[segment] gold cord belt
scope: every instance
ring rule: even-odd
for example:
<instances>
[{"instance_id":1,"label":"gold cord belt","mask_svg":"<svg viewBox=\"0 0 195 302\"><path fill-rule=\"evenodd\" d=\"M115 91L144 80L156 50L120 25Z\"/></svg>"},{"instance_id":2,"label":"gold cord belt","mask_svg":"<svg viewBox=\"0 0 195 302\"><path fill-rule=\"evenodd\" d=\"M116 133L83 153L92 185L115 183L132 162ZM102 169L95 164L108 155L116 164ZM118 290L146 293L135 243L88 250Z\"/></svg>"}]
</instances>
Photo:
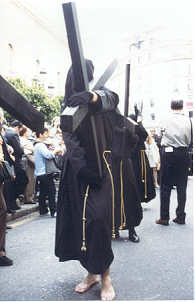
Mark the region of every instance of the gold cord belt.
<instances>
[{"instance_id":1,"label":"gold cord belt","mask_svg":"<svg viewBox=\"0 0 195 302\"><path fill-rule=\"evenodd\" d=\"M112 187L112 237L114 240L115 236L115 217L114 219L115 213L115 197L114 184L113 177L109 164L106 159L105 154L107 153L111 153L111 151L107 150L106 152L106 149L103 153L103 158L104 160L109 173Z\"/></svg>"},{"instance_id":2,"label":"gold cord belt","mask_svg":"<svg viewBox=\"0 0 195 302\"><path fill-rule=\"evenodd\" d=\"M147 174L146 165L145 152L144 150L140 150L141 160L141 170L142 174L141 175L141 179L144 184L144 198L147 198Z\"/></svg>"},{"instance_id":3,"label":"gold cord belt","mask_svg":"<svg viewBox=\"0 0 195 302\"><path fill-rule=\"evenodd\" d=\"M112 152L109 150L105 150L103 153L103 158L104 160L109 173L111 182L112 190L112 237L114 240L115 236L115 194L113 177L109 164L106 158L106 154ZM121 226L118 228L122 230L126 225L126 219L124 203L123 190L123 174L122 176L123 163L121 159L120 164L120 174L121 194ZM87 199L89 191L89 186L88 184L86 191L84 200L83 213L82 219L83 235L81 251L86 252L87 249L86 244L85 230L86 218L86 207Z\"/></svg>"},{"instance_id":4,"label":"gold cord belt","mask_svg":"<svg viewBox=\"0 0 195 302\"><path fill-rule=\"evenodd\" d=\"M115 228L114 211L114 206L115 208L114 201L114 185L112 173L108 163L105 156L106 153L111 153L111 151L104 151L103 153L103 157L110 176L112 188L112 238L115 238ZM87 199L89 191L90 186L88 185L85 193L83 209L82 224L83 232L82 241L82 245L81 250L82 252L86 252L87 249L86 244L86 236L85 232L86 220L86 209Z\"/></svg>"},{"instance_id":5,"label":"gold cord belt","mask_svg":"<svg viewBox=\"0 0 195 302\"><path fill-rule=\"evenodd\" d=\"M86 207L87 199L89 190L89 186L88 184L85 194L84 202L83 211L82 223L83 229L83 237L81 251L86 252L87 248L86 247L86 239L85 232L86 216L85 218L86 214Z\"/></svg>"},{"instance_id":6,"label":"gold cord belt","mask_svg":"<svg viewBox=\"0 0 195 302\"><path fill-rule=\"evenodd\" d=\"M123 188L123 173L122 175L123 169L123 163L121 159L120 164L120 176L121 192L121 226L119 228L121 231L126 225L126 219L125 210L124 203Z\"/></svg>"}]
</instances>

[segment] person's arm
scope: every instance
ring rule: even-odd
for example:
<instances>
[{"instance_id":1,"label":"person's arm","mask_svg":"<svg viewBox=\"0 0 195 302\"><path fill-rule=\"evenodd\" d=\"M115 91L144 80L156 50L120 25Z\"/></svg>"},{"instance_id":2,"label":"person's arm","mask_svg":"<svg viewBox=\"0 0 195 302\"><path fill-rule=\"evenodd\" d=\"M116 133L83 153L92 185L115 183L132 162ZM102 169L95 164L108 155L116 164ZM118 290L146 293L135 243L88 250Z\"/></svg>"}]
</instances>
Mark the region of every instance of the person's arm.
<instances>
[{"instance_id":1,"label":"person's arm","mask_svg":"<svg viewBox=\"0 0 195 302\"><path fill-rule=\"evenodd\" d=\"M112 110L116 108L119 102L119 99L117 94L111 91L106 88L102 88L102 89L94 91L85 91L78 93L74 94L67 100L67 104L69 107L73 107L81 105L89 105L89 109L96 112L97 111L108 111Z\"/></svg>"},{"instance_id":2,"label":"person's arm","mask_svg":"<svg viewBox=\"0 0 195 302\"><path fill-rule=\"evenodd\" d=\"M20 143L19 136L17 134L13 134L13 135L9 137L8 144L12 146L10 147L13 147L14 151L14 155L18 157L20 157L24 154L24 150Z\"/></svg>"},{"instance_id":3,"label":"person's arm","mask_svg":"<svg viewBox=\"0 0 195 302\"><path fill-rule=\"evenodd\" d=\"M107 111L114 110L117 106L119 102L119 99L117 94L113 92L106 88L102 88L102 89L94 91L94 92L97 97L92 100L91 103L93 106L94 107L90 106L94 111L95 108L97 112L98 111L102 110L103 111ZM95 107L96 105L96 108Z\"/></svg>"},{"instance_id":4,"label":"person's arm","mask_svg":"<svg viewBox=\"0 0 195 302\"><path fill-rule=\"evenodd\" d=\"M139 137L140 138L144 141L147 139L148 135L148 134L146 130L143 126L142 123L139 123L136 128L136 132Z\"/></svg>"},{"instance_id":5,"label":"person's arm","mask_svg":"<svg viewBox=\"0 0 195 302\"><path fill-rule=\"evenodd\" d=\"M62 152L61 148L56 148L53 150L52 151L48 149L44 143L40 143L39 148L40 153L41 153L44 158L50 159L54 158L56 154L60 154L58 153Z\"/></svg>"}]
</instances>

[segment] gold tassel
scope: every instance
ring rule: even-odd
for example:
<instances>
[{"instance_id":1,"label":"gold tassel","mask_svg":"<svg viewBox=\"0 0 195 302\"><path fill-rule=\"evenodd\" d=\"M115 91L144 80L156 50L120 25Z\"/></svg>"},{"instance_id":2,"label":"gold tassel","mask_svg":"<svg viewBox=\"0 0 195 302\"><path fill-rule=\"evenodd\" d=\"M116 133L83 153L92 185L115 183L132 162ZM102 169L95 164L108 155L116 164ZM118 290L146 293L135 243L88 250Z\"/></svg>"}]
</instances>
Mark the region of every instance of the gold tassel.
<instances>
[{"instance_id":1,"label":"gold tassel","mask_svg":"<svg viewBox=\"0 0 195 302\"><path fill-rule=\"evenodd\" d=\"M121 159L120 164L120 175L121 191L121 226L119 228L121 231L126 225L126 217L125 213L124 200L123 185L123 180L122 167L123 163Z\"/></svg>"},{"instance_id":2,"label":"gold tassel","mask_svg":"<svg viewBox=\"0 0 195 302\"><path fill-rule=\"evenodd\" d=\"M143 152L144 165L145 177L145 198L147 198L147 172L146 165L145 152Z\"/></svg>"},{"instance_id":3,"label":"gold tassel","mask_svg":"<svg viewBox=\"0 0 195 302\"><path fill-rule=\"evenodd\" d=\"M144 150L140 150L141 162L141 179L143 183L144 181L144 171L143 158L143 154Z\"/></svg>"},{"instance_id":4,"label":"gold tassel","mask_svg":"<svg viewBox=\"0 0 195 302\"><path fill-rule=\"evenodd\" d=\"M144 150L140 150L141 156L141 167L142 177L142 181L144 184L144 198L147 198L147 174L146 165L145 152Z\"/></svg>"},{"instance_id":5,"label":"gold tassel","mask_svg":"<svg viewBox=\"0 0 195 302\"><path fill-rule=\"evenodd\" d=\"M81 251L86 252L87 249L86 244L85 230L86 216L85 218L86 212L86 207L87 199L89 190L89 186L88 184L85 194L83 209L82 226L83 224L83 235L82 244Z\"/></svg>"},{"instance_id":6,"label":"gold tassel","mask_svg":"<svg viewBox=\"0 0 195 302\"><path fill-rule=\"evenodd\" d=\"M114 240L116 236L115 233L115 220L114 216L115 212L115 198L114 185L113 176L111 170L109 166L109 163L107 162L105 154L107 153L111 153L111 151L109 150L105 150L103 153L103 157L107 168L110 176L112 188L112 237Z\"/></svg>"}]
</instances>

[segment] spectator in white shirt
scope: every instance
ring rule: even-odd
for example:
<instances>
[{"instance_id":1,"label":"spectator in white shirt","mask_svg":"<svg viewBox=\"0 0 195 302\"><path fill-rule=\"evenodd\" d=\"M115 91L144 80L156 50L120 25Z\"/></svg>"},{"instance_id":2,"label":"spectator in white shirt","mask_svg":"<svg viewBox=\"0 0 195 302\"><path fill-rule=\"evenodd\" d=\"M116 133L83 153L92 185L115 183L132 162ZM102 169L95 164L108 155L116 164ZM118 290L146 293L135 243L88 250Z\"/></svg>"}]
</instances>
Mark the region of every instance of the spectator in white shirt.
<instances>
[{"instance_id":1,"label":"spectator in white shirt","mask_svg":"<svg viewBox=\"0 0 195 302\"><path fill-rule=\"evenodd\" d=\"M177 193L177 199L178 205L176 209L176 218L173 219L173 222L179 224L185 224L185 219L186 215L185 211L186 197L186 193L188 173L189 158L188 155L188 147L191 141L191 125L190 118L183 114L183 100L173 100L171 104L172 113L163 122L162 126L164 131L161 143L162 147L161 152L161 168L160 172L161 176L160 187L160 219L156 220L157 224L165 225L169 225L169 207L170 203L171 189L176 185Z\"/></svg>"}]
</instances>

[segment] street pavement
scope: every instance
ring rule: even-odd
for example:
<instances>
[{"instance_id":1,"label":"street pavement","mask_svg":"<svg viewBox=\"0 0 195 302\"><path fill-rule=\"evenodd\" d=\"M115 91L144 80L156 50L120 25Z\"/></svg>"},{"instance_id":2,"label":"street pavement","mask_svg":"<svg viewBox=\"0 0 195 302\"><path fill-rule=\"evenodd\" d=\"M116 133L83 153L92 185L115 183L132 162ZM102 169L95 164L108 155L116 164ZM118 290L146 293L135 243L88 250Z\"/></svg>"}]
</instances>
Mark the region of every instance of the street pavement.
<instances>
[{"instance_id":1,"label":"street pavement","mask_svg":"<svg viewBox=\"0 0 195 302\"><path fill-rule=\"evenodd\" d=\"M163 226L155 224L155 220L159 217L159 190L157 190L157 197L152 201L147 204L143 204L144 212L144 217L141 225L135 229L141 238L140 243L133 243L128 240L128 231L121 231L121 238L113 241L113 249L115 257L114 261L111 267L111 274L116 293L116 300L141 301L170 300L193 300L193 178L189 178L188 185L186 210L187 216L186 221L186 225L178 225L171 222L169 226ZM100 284L96 285L84 294L78 294L74 292L75 285L83 279L86 273L77 261L72 261L60 263L54 254L55 226L55 218L51 218L49 215L40 217L38 212L32 212L31 214L8 222L14 227L7 234L7 255L14 260L14 265L10 267L0 267L0 301L77 301L100 300ZM171 219L175 218L176 198L176 190L172 190L170 215Z\"/></svg>"}]
</instances>

